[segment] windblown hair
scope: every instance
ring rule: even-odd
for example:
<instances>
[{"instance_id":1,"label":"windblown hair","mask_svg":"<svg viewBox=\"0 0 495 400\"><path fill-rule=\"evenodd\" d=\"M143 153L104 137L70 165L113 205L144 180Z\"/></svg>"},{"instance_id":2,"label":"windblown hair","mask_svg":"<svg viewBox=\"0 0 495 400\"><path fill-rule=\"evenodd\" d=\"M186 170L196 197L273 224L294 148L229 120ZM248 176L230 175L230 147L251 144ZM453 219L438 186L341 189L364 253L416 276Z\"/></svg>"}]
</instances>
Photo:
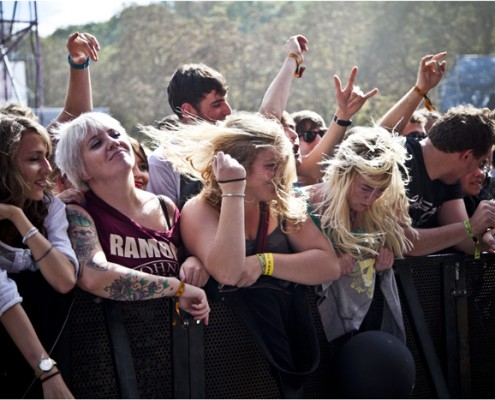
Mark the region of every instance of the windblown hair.
<instances>
[{"instance_id":1,"label":"windblown hair","mask_svg":"<svg viewBox=\"0 0 495 400\"><path fill-rule=\"evenodd\" d=\"M396 257L403 257L404 253L412 248L412 243L405 236L404 227L411 227L411 219L408 213L408 202L405 186L410 178L405 164L407 152L400 138L379 127L357 127L350 130L333 157L325 162L326 166L325 175L326 188L323 200L317 210L321 215L321 225L336 250L345 253L353 254L358 257L367 256L376 256L380 247L391 249ZM360 214L364 232L352 232L351 221L347 197L351 191L357 176L362 176L371 187L386 188L382 195Z\"/></svg>"},{"instance_id":2,"label":"windblown hair","mask_svg":"<svg viewBox=\"0 0 495 400\"><path fill-rule=\"evenodd\" d=\"M193 178L203 181L203 187L201 194L213 208L220 210L221 203L221 190L213 173L212 166L214 155L221 151L236 159L246 170L248 174L252 164L260 152L266 149L273 149L278 156L277 163L278 168L273 179L273 183L277 199L270 204L271 211L279 216L279 220L288 222L299 226L305 219L307 215L304 199L295 197L292 193L293 184L297 178L292 146L279 122L265 117L260 114L243 112L228 116L226 120L213 124L198 121L194 124L181 126L173 135L165 135L160 131L150 126L141 127L141 131L155 138L163 146L165 158L173 164L176 170Z\"/></svg>"},{"instance_id":3,"label":"windblown hair","mask_svg":"<svg viewBox=\"0 0 495 400\"><path fill-rule=\"evenodd\" d=\"M32 132L37 134L41 137L47 148L47 159L50 155L52 150L51 140L45 128L34 120L20 116L8 115L0 115L0 202L14 205L23 209L27 217L39 230L43 231L43 222L47 215L47 202L50 198L50 183L45 189L45 198L40 201L34 201L29 198L30 187L23 175L15 165L15 161L22 137L26 133ZM5 240L6 236L12 245L20 245L20 237L16 229L9 220L0 221L0 239ZM12 243L12 240L19 239L19 243Z\"/></svg>"},{"instance_id":4,"label":"windblown hair","mask_svg":"<svg viewBox=\"0 0 495 400\"><path fill-rule=\"evenodd\" d=\"M118 121L109 115L101 112L89 112L83 114L72 120L61 124L53 129L53 134L57 140L55 155L55 162L60 169L62 175L64 173L77 190L88 191L89 189L88 183L81 177L86 173L86 168L82 154L82 147L84 142L89 134L112 129L119 132L122 136L127 136L126 131Z\"/></svg>"}]
</instances>

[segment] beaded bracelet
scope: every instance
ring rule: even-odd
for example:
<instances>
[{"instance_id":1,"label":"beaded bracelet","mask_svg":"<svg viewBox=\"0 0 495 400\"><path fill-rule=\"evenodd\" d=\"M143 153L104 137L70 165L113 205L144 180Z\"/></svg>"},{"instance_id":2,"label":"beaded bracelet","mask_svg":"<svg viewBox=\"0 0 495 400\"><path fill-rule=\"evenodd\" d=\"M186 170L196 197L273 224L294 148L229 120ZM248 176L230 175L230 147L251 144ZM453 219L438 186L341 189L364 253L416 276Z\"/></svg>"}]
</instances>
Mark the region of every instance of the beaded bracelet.
<instances>
[{"instance_id":1,"label":"beaded bracelet","mask_svg":"<svg viewBox=\"0 0 495 400\"><path fill-rule=\"evenodd\" d=\"M26 241L40 231L35 227L32 227L24 236L21 243L26 244Z\"/></svg>"}]
</instances>

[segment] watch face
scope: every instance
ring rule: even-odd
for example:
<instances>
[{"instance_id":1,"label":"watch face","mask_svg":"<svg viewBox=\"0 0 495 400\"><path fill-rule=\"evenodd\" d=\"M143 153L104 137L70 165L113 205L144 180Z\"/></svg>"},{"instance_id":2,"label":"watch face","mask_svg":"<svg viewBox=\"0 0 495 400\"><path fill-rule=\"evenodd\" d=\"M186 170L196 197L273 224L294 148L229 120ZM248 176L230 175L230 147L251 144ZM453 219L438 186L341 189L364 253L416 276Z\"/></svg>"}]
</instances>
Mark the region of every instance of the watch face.
<instances>
[{"instance_id":1,"label":"watch face","mask_svg":"<svg viewBox=\"0 0 495 400\"><path fill-rule=\"evenodd\" d=\"M42 371L48 371L52 369L54 364L53 363L51 359L42 359L40 362L39 366Z\"/></svg>"}]
</instances>

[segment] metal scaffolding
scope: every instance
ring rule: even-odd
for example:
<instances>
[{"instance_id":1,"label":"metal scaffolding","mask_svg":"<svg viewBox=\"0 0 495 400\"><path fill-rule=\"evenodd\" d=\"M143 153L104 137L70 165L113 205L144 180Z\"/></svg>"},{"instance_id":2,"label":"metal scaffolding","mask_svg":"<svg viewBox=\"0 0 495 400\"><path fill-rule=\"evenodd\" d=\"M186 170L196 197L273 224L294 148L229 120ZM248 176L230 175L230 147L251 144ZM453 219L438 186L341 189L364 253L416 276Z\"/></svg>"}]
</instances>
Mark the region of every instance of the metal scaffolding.
<instances>
[{"instance_id":1,"label":"metal scaffolding","mask_svg":"<svg viewBox=\"0 0 495 400\"><path fill-rule=\"evenodd\" d=\"M36 1L0 1L0 55L1 59L0 68L0 104L15 102L33 108L43 108L43 94L41 60L41 49L38 31L38 17Z\"/></svg>"}]
</instances>

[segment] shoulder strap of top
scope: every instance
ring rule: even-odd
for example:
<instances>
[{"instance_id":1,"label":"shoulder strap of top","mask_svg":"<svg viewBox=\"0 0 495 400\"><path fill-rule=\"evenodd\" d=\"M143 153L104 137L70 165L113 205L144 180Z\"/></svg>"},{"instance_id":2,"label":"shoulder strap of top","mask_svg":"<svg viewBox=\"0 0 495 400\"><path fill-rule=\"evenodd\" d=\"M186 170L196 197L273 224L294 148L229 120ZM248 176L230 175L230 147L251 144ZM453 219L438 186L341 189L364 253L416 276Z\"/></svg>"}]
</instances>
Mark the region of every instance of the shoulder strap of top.
<instances>
[{"instance_id":1,"label":"shoulder strap of top","mask_svg":"<svg viewBox=\"0 0 495 400\"><path fill-rule=\"evenodd\" d=\"M257 253L262 253L266 252L267 248L267 241L268 237L267 237L269 222L269 208L266 203L260 201L260 220L258 228L257 237Z\"/></svg>"},{"instance_id":2,"label":"shoulder strap of top","mask_svg":"<svg viewBox=\"0 0 495 400\"><path fill-rule=\"evenodd\" d=\"M171 224L168 209L167 205L163 197L162 196L158 196L159 201L166 219L167 225L167 230L170 230L171 228Z\"/></svg>"}]
</instances>

